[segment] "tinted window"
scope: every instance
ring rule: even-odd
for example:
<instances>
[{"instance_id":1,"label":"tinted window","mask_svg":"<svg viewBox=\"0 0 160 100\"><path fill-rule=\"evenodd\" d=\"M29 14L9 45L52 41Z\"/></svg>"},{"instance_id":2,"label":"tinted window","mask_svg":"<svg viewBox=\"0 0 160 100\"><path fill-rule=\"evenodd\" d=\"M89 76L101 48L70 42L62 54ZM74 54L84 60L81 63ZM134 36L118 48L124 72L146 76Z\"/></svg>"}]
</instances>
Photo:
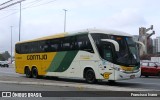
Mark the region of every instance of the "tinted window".
<instances>
[{"instance_id":1,"label":"tinted window","mask_svg":"<svg viewBox=\"0 0 160 100\"><path fill-rule=\"evenodd\" d=\"M93 53L94 52L92 46L88 37L88 34L84 34L86 35L80 35L76 36L76 49L86 51Z\"/></svg>"},{"instance_id":2,"label":"tinted window","mask_svg":"<svg viewBox=\"0 0 160 100\"><path fill-rule=\"evenodd\" d=\"M60 51L68 51L72 50L72 44L71 46L72 40L71 42L70 37L66 37L62 39L62 50Z\"/></svg>"},{"instance_id":3,"label":"tinted window","mask_svg":"<svg viewBox=\"0 0 160 100\"><path fill-rule=\"evenodd\" d=\"M92 37L97 46L99 46L99 45L101 41L101 39L108 39L110 37L106 34L96 33L91 34Z\"/></svg>"},{"instance_id":4,"label":"tinted window","mask_svg":"<svg viewBox=\"0 0 160 100\"><path fill-rule=\"evenodd\" d=\"M106 34L98 33L95 33L91 34L91 35L95 43L100 54L102 53L102 46L101 48L102 44L101 46L102 42L101 39L108 39L110 37Z\"/></svg>"},{"instance_id":5,"label":"tinted window","mask_svg":"<svg viewBox=\"0 0 160 100\"><path fill-rule=\"evenodd\" d=\"M61 48L60 44L60 41L57 40L59 39L52 39L54 40L50 40L50 51L54 51L52 52L57 51Z\"/></svg>"},{"instance_id":6,"label":"tinted window","mask_svg":"<svg viewBox=\"0 0 160 100\"><path fill-rule=\"evenodd\" d=\"M85 35L69 36L68 37L60 38L46 40L38 41L30 42L26 43L16 44L16 53L24 54L31 53L37 53L48 52L52 52L69 51L78 50L82 50L86 51L91 52L93 53L93 49L90 42L87 34Z\"/></svg>"},{"instance_id":7,"label":"tinted window","mask_svg":"<svg viewBox=\"0 0 160 100\"><path fill-rule=\"evenodd\" d=\"M20 46L21 45L17 44L15 46L16 50L15 48L16 53L20 53Z\"/></svg>"},{"instance_id":8,"label":"tinted window","mask_svg":"<svg viewBox=\"0 0 160 100\"><path fill-rule=\"evenodd\" d=\"M25 54L26 53L30 53L31 52L36 53L37 52L39 48L38 47L38 43L36 42L31 42L26 44L27 46Z\"/></svg>"}]
</instances>

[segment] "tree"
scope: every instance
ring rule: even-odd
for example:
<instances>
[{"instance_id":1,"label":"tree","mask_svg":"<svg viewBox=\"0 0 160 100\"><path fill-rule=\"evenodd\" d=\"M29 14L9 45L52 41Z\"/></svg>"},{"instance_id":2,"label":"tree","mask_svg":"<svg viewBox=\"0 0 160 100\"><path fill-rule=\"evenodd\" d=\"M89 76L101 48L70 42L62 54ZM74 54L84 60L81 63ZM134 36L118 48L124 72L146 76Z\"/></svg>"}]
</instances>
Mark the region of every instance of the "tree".
<instances>
[{"instance_id":1,"label":"tree","mask_svg":"<svg viewBox=\"0 0 160 100\"><path fill-rule=\"evenodd\" d=\"M8 51L5 51L5 52L1 54L3 60L9 60L7 59L11 57L11 56Z\"/></svg>"},{"instance_id":2,"label":"tree","mask_svg":"<svg viewBox=\"0 0 160 100\"><path fill-rule=\"evenodd\" d=\"M7 60L9 60L7 59L11 57L11 56L8 51L6 51L3 53L3 57Z\"/></svg>"},{"instance_id":3,"label":"tree","mask_svg":"<svg viewBox=\"0 0 160 100\"><path fill-rule=\"evenodd\" d=\"M1 53L0 56L0 61L5 61L5 59Z\"/></svg>"}]
</instances>

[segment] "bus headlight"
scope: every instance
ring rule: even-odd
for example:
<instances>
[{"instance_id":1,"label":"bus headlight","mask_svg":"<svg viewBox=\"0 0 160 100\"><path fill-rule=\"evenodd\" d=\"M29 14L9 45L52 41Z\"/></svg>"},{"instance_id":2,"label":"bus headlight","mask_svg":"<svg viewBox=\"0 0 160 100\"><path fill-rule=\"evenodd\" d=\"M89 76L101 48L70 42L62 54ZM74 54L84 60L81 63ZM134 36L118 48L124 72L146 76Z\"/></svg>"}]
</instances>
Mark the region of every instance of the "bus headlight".
<instances>
[{"instance_id":1,"label":"bus headlight","mask_svg":"<svg viewBox=\"0 0 160 100\"><path fill-rule=\"evenodd\" d=\"M126 71L120 68L120 70L118 71L124 72Z\"/></svg>"},{"instance_id":2,"label":"bus headlight","mask_svg":"<svg viewBox=\"0 0 160 100\"><path fill-rule=\"evenodd\" d=\"M116 66L112 67L114 70L118 71L123 70L119 67Z\"/></svg>"},{"instance_id":3,"label":"bus headlight","mask_svg":"<svg viewBox=\"0 0 160 100\"><path fill-rule=\"evenodd\" d=\"M122 67L117 66L116 66L112 67L112 68L117 71L125 72L126 71L121 68Z\"/></svg>"}]
</instances>

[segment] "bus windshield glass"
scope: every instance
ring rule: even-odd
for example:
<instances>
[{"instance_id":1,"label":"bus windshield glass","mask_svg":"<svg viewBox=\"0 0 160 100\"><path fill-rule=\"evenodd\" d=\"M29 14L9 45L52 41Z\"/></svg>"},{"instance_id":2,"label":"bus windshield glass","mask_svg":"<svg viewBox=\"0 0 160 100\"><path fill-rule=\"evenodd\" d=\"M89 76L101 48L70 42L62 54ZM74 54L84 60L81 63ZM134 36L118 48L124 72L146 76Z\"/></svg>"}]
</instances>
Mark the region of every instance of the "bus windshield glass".
<instances>
[{"instance_id":1,"label":"bus windshield glass","mask_svg":"<svg viewBox=\"0 0 160 100\"><path fill-rule=\"evenodd\" d=\"M115 35L105 34L99 33L95 33L93 34L92 35L93 39L96 45L98 50L101 57L102 58L106 60L108 59L105 59L104 54L102 49L105 49L103 44L101 40L102 39L110 39L114 40L118 42L120 48L118 49L120 49L119 52L114 51L112 56L115 56L112 59L114 60L109 60L116 64L118 64L124 66L137 66L137 65L139 66L140 61L138 52L138 48L135 42L134 42L132 37L122 36Z\"/></svg>"},{"instance_id":2,"label":"bus windshield glass","mask_svg":"<svg viewBox=\"0 0 160 100\"><path fill-rule=\"evenodd\" d=\"M117 58L116 60L118 64L122 65L131 66L135 66L135 65L139 64L140 60L138 54L138 49L136 43L134 42L132 37L120 36L116 36L112 35L111 38L112 39L118 42L120 48L119 52L116 53Z\"/></svg>"}]
</instances>

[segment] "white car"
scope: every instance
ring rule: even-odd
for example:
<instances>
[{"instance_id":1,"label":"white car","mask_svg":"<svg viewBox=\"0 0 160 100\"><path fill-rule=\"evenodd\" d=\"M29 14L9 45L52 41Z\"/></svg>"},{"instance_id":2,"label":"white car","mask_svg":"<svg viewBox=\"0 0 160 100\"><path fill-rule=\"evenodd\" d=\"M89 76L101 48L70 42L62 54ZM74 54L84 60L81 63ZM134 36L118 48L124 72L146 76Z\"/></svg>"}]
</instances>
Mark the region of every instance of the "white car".
<instances>
[{"instance_id":1,"label":"white car","mask_svg":"<svg viewBox=\"0 0 160 100\"><path fill-rule=\"evenodd\" d=\"M0 61L0 67L9 67L9 65L8 61Z\"/></svg>"}]
</instances>

